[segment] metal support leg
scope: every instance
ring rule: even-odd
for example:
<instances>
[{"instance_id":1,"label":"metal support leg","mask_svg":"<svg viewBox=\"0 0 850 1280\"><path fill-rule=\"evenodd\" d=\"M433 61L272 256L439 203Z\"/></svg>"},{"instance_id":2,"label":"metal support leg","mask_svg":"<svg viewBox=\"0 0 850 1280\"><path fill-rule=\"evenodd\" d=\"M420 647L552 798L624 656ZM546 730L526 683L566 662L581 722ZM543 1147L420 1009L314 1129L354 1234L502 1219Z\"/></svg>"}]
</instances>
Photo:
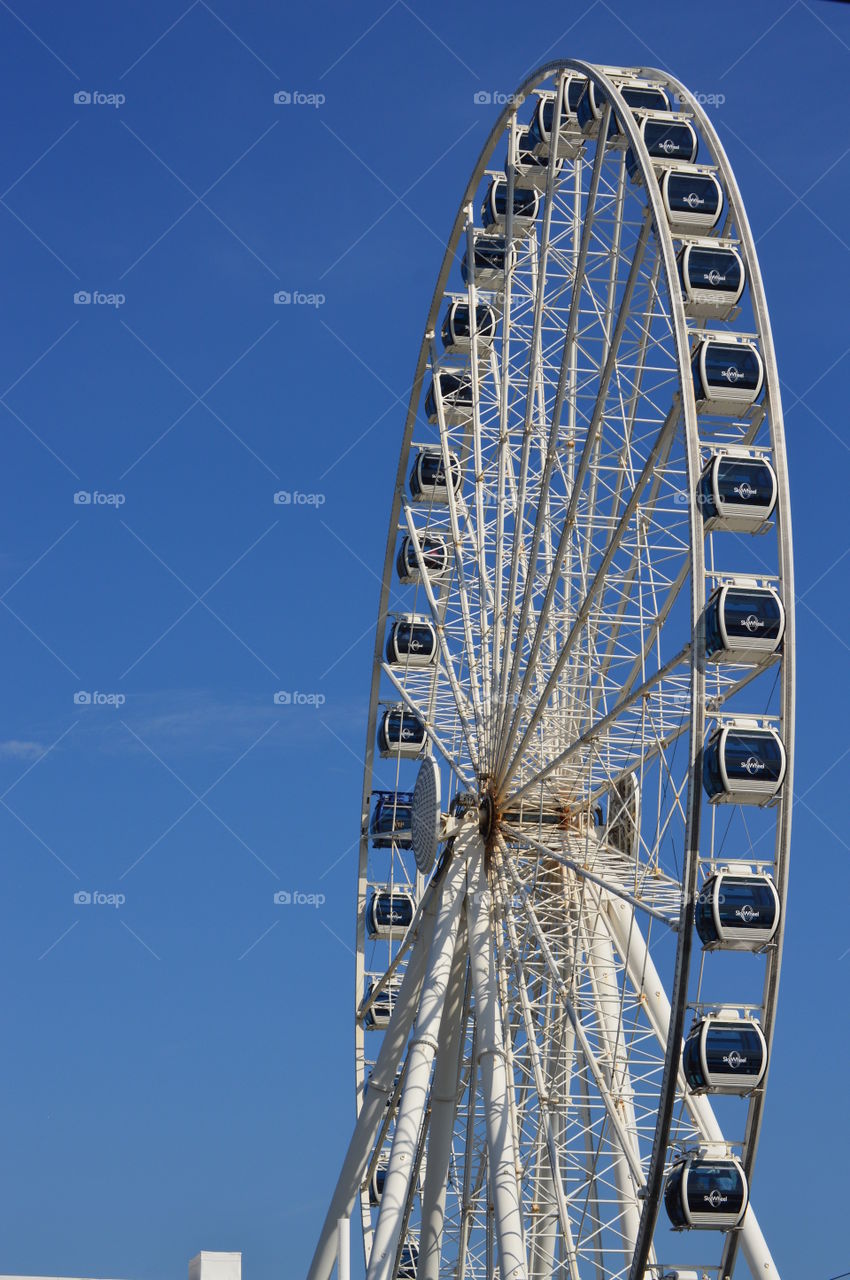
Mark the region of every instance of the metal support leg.
<instances>
[{"instance_id":1,"label":"metal support leg","mask_svg":"<svg viewBox=\"0 0 850 1280\"><path fill-rule=\"evenodd\" d=\"M468 847L472 841L480 842L476 819L469 829L474 835L462 830L454 842L454 856L446 875L425 974L419 1011L407 1058L407 1065L389 1162L382 1192L379 1213L366 1280L391 1280L408 1198L413 1194L412 1178L429 1091L431 1070L438 1045L438 1037L453 961L466 887Z\"/></svg>"},{"instance_id":2,"label":"metal support leg","mask_svg":"<svg viewBox=\"0 0 850 1280\"><path fill-rule=\"evenodd\" d=\"M385 1033L379 1054L322 1229L306 1280L330 1280L337 1252L338 1219L350 1216L388 1100L393 1091L393 1083L405 1048L416 1011L435 925L437 904L441 885L429 886L417 940L413 945L390 1023Z\"/></svg>"},{"instance_id":3,"label":"metal support leg","mask_svg":"<svg viewBox=\"0 0 850 1280\"><path fill-rule=\"evenodd\" d=\"M494 1212L501 1280L528 1280L528 1270L517 1178L517 1156L510 1118L509 1093L512 1083L507 1076L490 920L491 897L483 860L483 844L479 837L477 850L470 850L470 895L467 900L467 920L472 978L479 1032L478 1052L485 1112L489 1163L489 1185Z\"/></svg>"}]
</instances>

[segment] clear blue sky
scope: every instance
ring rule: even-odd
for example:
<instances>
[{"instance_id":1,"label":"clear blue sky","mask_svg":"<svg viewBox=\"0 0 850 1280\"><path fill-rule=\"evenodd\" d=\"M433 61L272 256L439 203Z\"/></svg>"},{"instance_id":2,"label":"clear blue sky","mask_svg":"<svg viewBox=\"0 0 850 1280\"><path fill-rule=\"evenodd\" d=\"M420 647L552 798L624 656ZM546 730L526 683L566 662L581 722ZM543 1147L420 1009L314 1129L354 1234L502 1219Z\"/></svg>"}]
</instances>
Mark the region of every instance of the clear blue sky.
<instances>
[{"instance_id":1,"label":"clear blue sky","mask_svg":"<svg viewBox=\"0 0 850 1280\"><path fill-rule=\"evenodd\" d=\"M473 103L476 91L509 93L529 68L554 55L668 67L699 93L726 96L713 115L734 162L759 243L786 393L799 596L798 790L781 1014L754 1199L783 1275L820 1280L850 1268L847 1234L848 886L848 371L850 6L821 0L611 1L571 5L348 4L162 0L128 3L0 2L3 336L0 364L4 499L0 512L0 787L2 1008L0 1214L3 1271L166 1280L199 1249L243 1249L247 1280L303 1275L352 1119L352 933L362 742L379 567L409 381L447 230L495 109ZM283 912L272 900L278 889L326 895L324 905ZM278 290L325 295L322 306L273 304ZM274 505L276 490L322 495L323 504ZM322 695L325 703L274 704L275 690ZM73 903L79 892L125 895L122 905ZM279 92L325 95L322 105L274 103ZM75 705L78 692L121 695L126 701ZM122 295L125 300L74 305L75 292ZM77 94L123 95L126 101L74 103ZM126 499L75 505L77 491Z\"/></svg>"}]
</instances>

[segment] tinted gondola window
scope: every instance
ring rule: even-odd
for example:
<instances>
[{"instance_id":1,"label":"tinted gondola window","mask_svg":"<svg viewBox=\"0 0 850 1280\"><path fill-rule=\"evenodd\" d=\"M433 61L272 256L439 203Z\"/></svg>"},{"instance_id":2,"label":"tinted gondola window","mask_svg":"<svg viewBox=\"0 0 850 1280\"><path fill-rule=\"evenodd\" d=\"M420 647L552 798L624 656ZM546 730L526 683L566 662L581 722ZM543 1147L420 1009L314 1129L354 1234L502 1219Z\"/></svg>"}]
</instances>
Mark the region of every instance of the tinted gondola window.
<instances>
[{"instance_id":1,"label":"tinted gondola window","mask_svg":"<svg viewBox=\"0 0 850 1280\"><path fill-rule=\"evenodd\" d=\"M709 342L705 351L705 370L709 387L731 387L745 391L755 390L759 387L762 375L762 366L756 351L750 346Z\"/></svg>"},{"instance_id":2,"label":"tinted gondola window","mask_svg":"<svg viewBox=\"0 0 850 1280\"><path fill-rule=\"evenodd\" d=\"M757 780L764 783L777 782L782 778L783 766L782 754L777 740L770 734L750 734L733 731L729 733L726 739L724 756L726 771L730 781L741 778Z\"/></svg>"},{"instance_id":3,"label":"tinted gondola window","mask_svg":"<svg viewBox=\"0 0 850 1280\"><path fill-rule=\"evenodd\" d=\"M745 1188L739 1169L730 1162L711 1163L700 1161L692 1164L688 1173L687 1197L689 1209L693 1212L704 1213L714 1211L723 1215L739 1213L743 1209L745 1200Z\"/></svg>"},{"instance_id":4,"label":"tinted gondola window","mask_svg":"<svg viewBox=\"0 0 850 1280\"><path fill-rule=\"evenodd\" d=\"M694 246L690 251L687 261L688 280L692 288L736 293L740 287L743 271L742 263L737 255L728 250L716 250Z\"/></svg>"},{"instance_id":5,"label":"tinted gondola window","mask_svg":"<svg viewBox=\"0 0 850 1280\"><path fill-rule=\"evenodd\" d=\"M759 507L771 507L774 495L774 478L772 470L765 462L757 459L739 459L724 455L720 460L717 470L717 495L721 502L732 505L747 504Z\"/></svg>"},{"instance_id":6,"label":"tinted gondola window","mask_svg":"<svg viewBox=\"0 0 850 1280\"><path fill-rule=\"evenodd\" d=\"M701 214L707 217L716 214L719 210L722 199L719 186L710 175L694 174L683 174L671 172L667 178L666 190L669 207L673 214Z\"/></svg>"},{"instance_id":7,"label":"tinted gondola window","mask_svg":"<svg viewBox=\"0 0 850 1280\"><path fill-rule=\"evenodd\" d=\"M721 890L718 900L718 916L722 928L737 929L750 926L768 930L773 927L777 911L776 900L768 882L758 877L732 877L727 875L723 877Z\"/></svg>"},{"instance_id":8,"label":"tinted gondola window","mask_svg":"<svg viewBox=\"0 0 850 1280\"><path fill-rule=\"evenodd\" d=\"M751 1026L735 1026L714 1023L708 1030L705 1042L705 1055L709 1073L721 1075L738 1072L745 1075L754 1075L760 1071L763 1054L763 1045L757 1030Z\"/></svg>"},{"instance_id":9,"label":"tinted gondola window","mask_svg":"<svg viewBox=\"0 0 850 1280\"><path fill-rule=\"evenodd\" d=\"M695 158L696 152L695 136L689 125L683 122L666 122L654 120L647 120L643 129L643 134L650 156L690 162Z\"/></svg>"},{"instance_id":10,"label":"tinted gondola window","mask_svg":"<svg viewBox=\"0 0 850 1280\"><path fill-rule=\"evenodd\" d=\"M743 589L730 588L726 594L724 608L724 623L729 639L758 637L763 640L775 640L780 636L782 628L782 612L779 600L773 592L768 591L754 592Z\"/></svg>"}]
</instances>

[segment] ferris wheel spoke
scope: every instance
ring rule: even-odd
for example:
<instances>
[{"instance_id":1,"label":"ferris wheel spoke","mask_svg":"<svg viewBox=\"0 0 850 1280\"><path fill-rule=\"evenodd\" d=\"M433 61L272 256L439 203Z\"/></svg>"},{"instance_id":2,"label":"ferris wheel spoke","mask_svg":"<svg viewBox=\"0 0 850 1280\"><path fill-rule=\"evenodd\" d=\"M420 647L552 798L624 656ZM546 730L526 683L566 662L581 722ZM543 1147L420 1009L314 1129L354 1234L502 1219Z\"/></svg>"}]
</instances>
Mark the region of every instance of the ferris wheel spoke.
<instances>
[{"instance_id":1,"label":"ferris wheel spoke","mask_svg":"<svg viewBox=\"0 0 850 1280\"><path fill-rule=\"evenodd\" d=\"M553 147L548 160L543 222L534 289L534 301L520 471L514 508L520 519L525 509L532 419L534 406L532 395L540 378L542 359L542 332L550 250L555 185L556 153ZM500 487L496 556L498 637L500 644L498 656L499 720L497 727L500 732L505 707L508 647L516 598L520 548L524 545L522 530L514 529L508 590L507 623L504 639L500 631L502 612L504 513L502 505L504 490ZM500 486L503 468L503 453L507 436L509 337L510 310L506 307L502 405L500 421L500 447L499 464ZM558 79L558 88L553 111L553 127L556 137L560 127L562 106L561 98L564 75ZM516 148L515 129L510 137L514 155L509 156L509 181L515 182ZM512 214L511 200L508 207Z\"/></svg>"},{"instance_id":2,"label":"ferris wheel spoke","mask_svg":"<svg viewBox=\"0 0 850 1280\"><path fill-rule=\"evenodd\" d=\"M554 601L557 579L571 535L580 496L600 427L608 390L615 365L618 346L623 332L640 266L649 237L651 223L645 219L621 302L609 353L600 380L600 385L586 435L555 557L553 570L540 611L519 694L520 708L528 691L529 674L537 658L544 628ZM519 707L507 732L500 756L499 769L503 769L517 735L520 712ZM645 468L635 488L632 499L618 525L620 536L633 515L639 493L650 473ZM672 410L649 457L655 462L667 433L672 431L675 416ZM569 641L558 660L547 684L547 692L551 690L569 656ZM515 646L510 692L515 690L514 672L518 675L520 655L519 648ZM618 538L609 544L609 563L620 542ZM588 608L592 596L587 595L583 607ZM604 572L605 562L604 558L596 579ZM536 722L533 715L530 730ZM580 610L573 631L577 628ZM508 765L508 779L512 772Z\"/></svg>"},{"instance_id":3,"label":"ferris wheel spoke","mask_svg":"<svg viewBox=\"0 0 850 1280\"><path fill-rule=\"evenodd\" d=\"M462 693L453 658L448 646L445 631L445 607L441 607L435 596L424 561L421 544L409 503L405 500L403 504L403 511L429 608L433 618L444 667L449 682L470 757L473 761L478 762L479 749L477 744L482 741L481 723L476 722L477 740L469 723L467 712L468 701Z\"/></svg>"},{"instance_id":4,"label":"ferris wheel spoke","mask_svg":"<svg viewBox=\"0 0 850 1280\"><path fill-rule=\"evenodd\" d=\"M382 670L396 690L405 706L422 724L428 738L467 789L473 787L473 781L438 734L427 712L414 699L388 663L382 663Z\"/></svg>"},{"instance_id":5,"label":"ferris wheel spoke","mask_svg":"<svg viewBox=\"0 0 850 1280\"><path fill-rule=\"evenodd\" d=\"M534 529L532 535L529 565L536 565L554 461L560 417L567 390L567 378L572 368L579 315L580 301L595 214L605 152L603 143L597 148L588 192L571 296L568 321L552 417L546 460L540 483ZM519 656L522 652L530 602L530 592L525 591L515 635L512 635L511 612L505 648L507 652L512 646L513 656L504 706L515 695ZM513 562L509 598L511 611L515 600L514 567ZM611 108L609 104L604 110L602 127L607 131Z\"/></svg>"}]
</instances>

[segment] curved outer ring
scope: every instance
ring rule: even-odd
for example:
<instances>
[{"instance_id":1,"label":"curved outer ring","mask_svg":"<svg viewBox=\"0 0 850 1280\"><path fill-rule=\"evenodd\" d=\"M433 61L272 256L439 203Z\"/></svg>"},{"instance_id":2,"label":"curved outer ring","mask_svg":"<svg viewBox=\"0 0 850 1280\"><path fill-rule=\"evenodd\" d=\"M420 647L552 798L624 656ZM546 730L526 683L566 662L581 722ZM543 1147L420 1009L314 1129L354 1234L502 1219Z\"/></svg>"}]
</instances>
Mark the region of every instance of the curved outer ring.
<instances>
[{"instance_id":1,"label":"curved outer ring","mask_svg":"<svg viewBox=\"0 0 850 1280\"><path fill-rule=\"evenodd\" d=\"M384 561L374 651L365 749L358 876L355 993L359 997L364 975L365 916L369 836L368 829L382 654L401 505L411 441L431 344L469 205L493 151L511 116L539 83L556 73L575 70L599 86L618 111L619 121L638 160L664 264L675 337L690 493L695 491L700 473L698 422L691 380L689 336L676 265L673 240L649 154L635 118L605 70L577 60L559 59L544 64L528 76L502 110L478 158L455 217L433 295L413 379L396 476ZM727 209L734 217L744 259L765 370L773 460L779 488L777 515L781 593L787 617L782 668L782 726L788 760L779 804L775 877L780 899L780 925L767 958L763 1027L769 1050L772 1046L784 923L793 776L793 572L787 467L775 351L754 241L729 161L704 110L680 81L656 69L642 68L628 71L663 84L688 105L722 177ZM642 1280L660 1205L669 1131L675 1101L693 936L692 917L698 879L702 749L705 721L705 666L702 618L705 602L704 534L697 503L690 503L692 656L689 774L682 905L671 1002L671 1016L658 1117L640 1227L629 1280ZM765 1076L748 1113L744 1167L749 1182L762 1119ZM732 1232L725 1251L722 1276L731 1274L738 1237ZM356 1066L362 1077L364 1031L355 1024Z\"/></svg>"}]
</instances>

